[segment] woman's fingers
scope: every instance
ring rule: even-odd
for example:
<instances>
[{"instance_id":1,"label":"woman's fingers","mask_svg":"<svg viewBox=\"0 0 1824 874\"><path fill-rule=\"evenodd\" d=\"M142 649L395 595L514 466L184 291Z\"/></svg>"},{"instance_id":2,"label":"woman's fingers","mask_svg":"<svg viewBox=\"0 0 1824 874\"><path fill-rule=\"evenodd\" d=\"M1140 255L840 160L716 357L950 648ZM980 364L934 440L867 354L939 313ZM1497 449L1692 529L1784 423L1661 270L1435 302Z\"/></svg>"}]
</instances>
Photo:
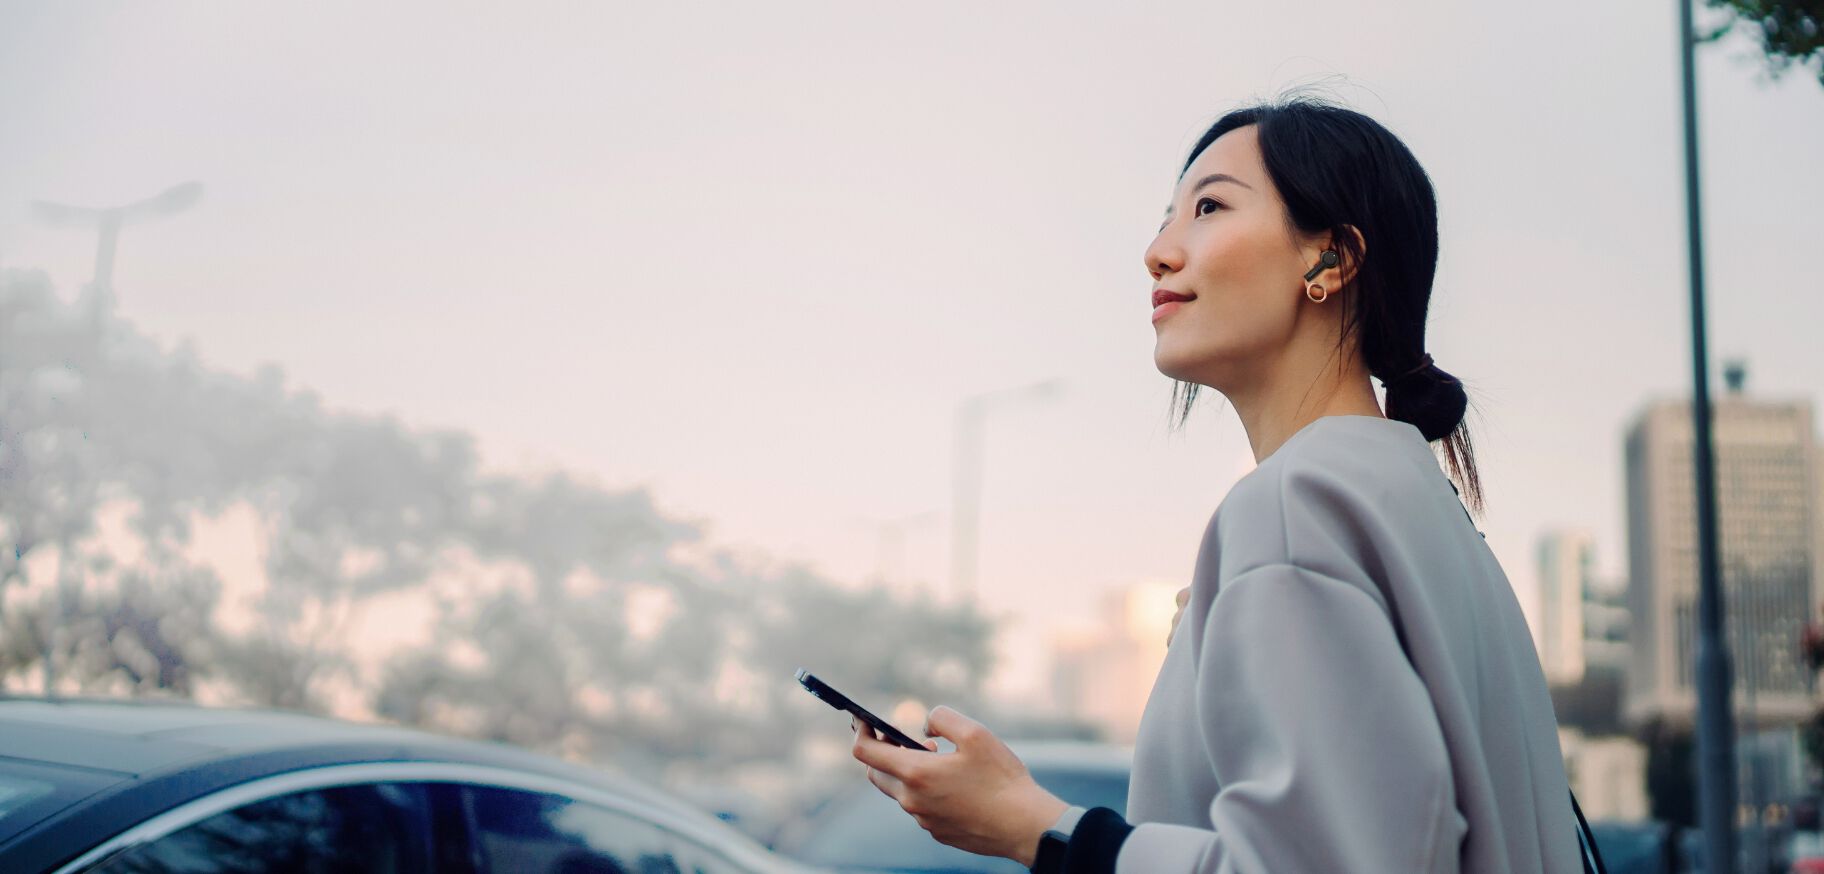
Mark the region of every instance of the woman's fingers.
<instances>
[{"instance_id":1,"label":"woman's fingers","mask_svg":"<svg viewBox=\"0 0 1824 874\"><path fill-rule=\"evenodd\" d=\"M857 727L852 753L855 758L872 769L885 772L888 776L903 780L927 753L903 748L879 738L871 726L855 720Z\"/></svg>"},{"instance_id":2,"label":"woman's fingers","mask_svg":"<svg viewBox=\"0 0 1824 874\"><path fill-rule=\"evenodd\" d=\"M936 753L899 747L879 738L870 725L852 722L856 729L853 755L868 766L868 781L895 802L938 841L974 853L1029 860L1043 826L1055 821L1066 805L1037 784L1015 754L982 724L944 705L931 710L924 729L928 736L946 738L956 745L954 752Z\"/></svg>"},{"instance_id":3,"label":"woman's fingers","mask_svg":"<svg viewBox=\"0 0 1824 874\"><path fill-rule=\"evenodd\" d=\"M867 777L870 783L886 795L903 804L903 798L906 792L906 788L903 781L875 768L869 767L867 771Z\"/></svg>"},{"instance_id":4,"label":"woman's fingers","mask_svg":"<svg viewBox=\"0 0 1824 874\"><path fill-rule=\"evenodd\" d=\"M930 712L923 732L929 737L942 737L954 743L959 751L966 751L990 735L982 724L945 705L939 705Z\"/></svg>"}]
</instances>

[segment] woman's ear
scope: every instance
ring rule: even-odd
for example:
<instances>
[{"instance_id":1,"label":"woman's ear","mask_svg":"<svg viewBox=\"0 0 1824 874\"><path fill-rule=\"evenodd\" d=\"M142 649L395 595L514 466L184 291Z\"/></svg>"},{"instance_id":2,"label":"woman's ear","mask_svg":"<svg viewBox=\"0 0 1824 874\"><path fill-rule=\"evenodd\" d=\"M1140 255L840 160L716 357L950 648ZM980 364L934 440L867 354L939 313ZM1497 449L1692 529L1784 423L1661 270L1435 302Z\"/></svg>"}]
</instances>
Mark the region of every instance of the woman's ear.
<instances>
[{"instance_id":1,"label":"woman's ear","mask_svg":"<svg viewBox=\"0 0 1824 874\"><path fill-rule=\"evenodd\" d=\"M1352 285L1360 266L1366 255L1366 242L1361 232L1354 225L1343 225L1343 232L1349 236L1344 246L1337 248L1341 262L1338 268L1340 272L1340 281L1339 288L1346 288Z\"/></svg>"},{"instance_id":2,"label":"woman's ear","mask_svg":"<svg viewBox=\"0 0 1824 874\"><path fill-rule=\"evenodd\" d=\"M1366 254L1365 238L1354 225L1342 225L1341 230L1346 236L1340 241L1334 233L1315 238L1315 248L1307 247L1305 254L1316 275L1306 279L1306 283L1317 283L1333 290L1342 290L1352 283ZM1323 254L1327 251L1334 251L1337 256L1333 265L1324 264Z\"/></svg>"}]
</instances>

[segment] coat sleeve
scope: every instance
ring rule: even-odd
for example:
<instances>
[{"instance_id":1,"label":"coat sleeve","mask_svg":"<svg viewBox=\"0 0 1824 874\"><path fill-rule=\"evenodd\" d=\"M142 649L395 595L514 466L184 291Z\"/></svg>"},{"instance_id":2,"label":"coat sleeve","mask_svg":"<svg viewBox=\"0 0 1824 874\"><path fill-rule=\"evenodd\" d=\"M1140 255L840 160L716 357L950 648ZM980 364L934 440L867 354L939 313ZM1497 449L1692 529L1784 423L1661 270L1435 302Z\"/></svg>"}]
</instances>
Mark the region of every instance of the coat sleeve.
<instances>
[{"instance_id":1,"label":"coat sleeve","mask_svg":"<svg viewBox=\"0 0 1824 874\"><path fill-rule=\"evenodd\" d=\"M1289 874L1350 871L1455 874L1466 822L1457 810L1444 737L1426 690L1401 649L1378 591L1286 563L1255 568L1226 582L1209 609L1198 643L1195 709L1208 758L1221 788L1209 808L1209 829L1158 823L1138 824L1120 844L1116 874Z\"/></svg>"}]
</instances>

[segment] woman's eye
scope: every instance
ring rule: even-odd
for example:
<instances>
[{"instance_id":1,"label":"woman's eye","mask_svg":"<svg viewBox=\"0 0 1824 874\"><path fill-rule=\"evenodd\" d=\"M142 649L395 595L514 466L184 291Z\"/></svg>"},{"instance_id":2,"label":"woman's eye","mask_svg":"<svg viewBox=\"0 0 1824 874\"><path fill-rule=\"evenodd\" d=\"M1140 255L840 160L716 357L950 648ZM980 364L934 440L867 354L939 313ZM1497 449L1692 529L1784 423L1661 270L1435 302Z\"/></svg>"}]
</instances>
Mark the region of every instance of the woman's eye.
<instances>
[{"instance_id":1,"label":"woman's eye","mask_svg":"<svg viewBox=\"0 0 1824 874\"><path fill-rule=\"evenodd\" d=\"M1221 204L1214 200L1208 197L1199 199L1195 206L1195 214L1200 216L1208 214L1204 208L1207 205L1211 207L1210 212L1215 210L1221 208Z\"/></svg>"}]
</instances>

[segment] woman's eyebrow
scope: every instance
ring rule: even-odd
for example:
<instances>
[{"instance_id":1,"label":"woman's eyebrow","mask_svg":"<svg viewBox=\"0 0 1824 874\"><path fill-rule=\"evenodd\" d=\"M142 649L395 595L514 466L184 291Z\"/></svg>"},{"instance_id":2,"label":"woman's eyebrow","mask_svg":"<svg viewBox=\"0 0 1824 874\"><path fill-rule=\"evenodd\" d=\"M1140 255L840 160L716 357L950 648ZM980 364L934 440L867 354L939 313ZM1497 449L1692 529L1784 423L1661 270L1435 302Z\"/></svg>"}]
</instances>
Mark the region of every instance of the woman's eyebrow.
<instances>
[{"instance_id":1,"label":"woman's eyebrow","mask_svg":"<svg viewBox=\"0 0 1824 874\"><path fill-rule=\"evenodd\" d=\"M1229 182L1250 190L1253 188L1248 184L1226 173L1213 173L1201 178L1189 193L1193 194L1205 187L1220 182ZM1168 219L1173 213L1174 209L1173 205L1168 205L1164 214Z\"/></svg>"}]
</instances>

